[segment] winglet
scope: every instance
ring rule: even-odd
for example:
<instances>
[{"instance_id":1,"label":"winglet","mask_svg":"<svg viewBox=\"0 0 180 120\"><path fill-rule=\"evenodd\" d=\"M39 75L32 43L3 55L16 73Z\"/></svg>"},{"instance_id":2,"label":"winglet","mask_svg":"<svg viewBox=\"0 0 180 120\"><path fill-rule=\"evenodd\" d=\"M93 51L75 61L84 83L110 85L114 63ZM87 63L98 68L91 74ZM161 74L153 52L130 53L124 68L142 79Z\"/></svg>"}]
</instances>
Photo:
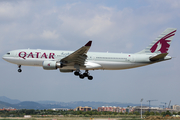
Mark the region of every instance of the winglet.
<instances>
[{"instance_id":1,"label":"winglet","mask_svg":"<svg viewBox=\"0 0 180 120\"><path fill-rule=\"evenodd\" d=\"M85 46L91 46L92 42L93 41L89 41Z\"/></svg>"}]
</instances>

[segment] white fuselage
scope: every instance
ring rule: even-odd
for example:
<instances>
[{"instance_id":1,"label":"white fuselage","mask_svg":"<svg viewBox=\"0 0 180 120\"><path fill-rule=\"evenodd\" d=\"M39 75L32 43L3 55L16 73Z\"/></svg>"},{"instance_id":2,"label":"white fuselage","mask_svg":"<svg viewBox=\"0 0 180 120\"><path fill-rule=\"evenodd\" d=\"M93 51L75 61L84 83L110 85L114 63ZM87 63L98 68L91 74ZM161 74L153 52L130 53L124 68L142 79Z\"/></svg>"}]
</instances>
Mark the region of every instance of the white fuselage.
<instances>
[{"instance_id":1,"label":"white fuselage","mask_svg":"<svg viewBox=\"0 0 180 120\"><path fill-rule=\"evenodd\" d=\"M21 65L28 66L41 66L46 70L55 70L59 68L60 72L73 72L74 70L74 75L78 76L82 79L86 76L89 80L93 80L93 76L90 75L89 70L100 70L98 69L107 70L115 70L128 69L147 65L167 60L171 59L171 57L166 55L168 55L168 49L177 29L175 28L168 28L155 39L149 46L137 53L132 54L116 53L91 52L89 52L90 46L91 48L92 41L88 41L85 45L75 51L52 50L30 49L26 49L14 50L9 52L3 56L3 59L11 63L16 64L19 66L18 72L22 72ZM85 70L84 74L79 70Z\"/></svg>"},{"instance_id":2,"label":"white fuselage","mask_svg":"<svg viewBox=\"0 0 180 120\"><path fill-rule=\"evenodd\" d=\"M156 55L152 53L150 54L131 54L117 53L113 53L93 52L88 52L87 55L88 56L85 62L85 66L80 66L80 69L85 70L95 70L99 69L108 70L117 70L133 68L148 65L153 63L155 63L149 60L150 56L154 55ZM3 58L5 60L11 63L19 65L30 66L43 66L43 62L46 61L56 61L58 62L65 57L74 52L72 51L64 51L50 50L30 49L20 49L22 50L17 50L11 51L4 55ZM69 65L61 68L59 69L68 69L75 70L74 64L73 66ZM171 58L167 56L167 59Z\"/></svg>"}]
</instances>

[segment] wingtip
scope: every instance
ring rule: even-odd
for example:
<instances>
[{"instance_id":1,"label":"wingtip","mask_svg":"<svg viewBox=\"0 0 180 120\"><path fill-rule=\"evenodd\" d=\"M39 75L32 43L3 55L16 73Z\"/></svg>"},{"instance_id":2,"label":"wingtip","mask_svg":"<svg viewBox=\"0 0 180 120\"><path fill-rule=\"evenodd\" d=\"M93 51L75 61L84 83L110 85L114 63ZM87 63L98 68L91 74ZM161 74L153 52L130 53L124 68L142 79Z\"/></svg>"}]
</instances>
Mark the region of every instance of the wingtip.
<instances>
[{"instance_id":1,"label":"wingtip","mask_svg":"<svg viewBox=\"0 0 180 120\"><path fill-rule=\"evenodd\" d=\"M92 42L93 41L89 41L85 46L91 46Z\"/></svg>"}]
</instances>

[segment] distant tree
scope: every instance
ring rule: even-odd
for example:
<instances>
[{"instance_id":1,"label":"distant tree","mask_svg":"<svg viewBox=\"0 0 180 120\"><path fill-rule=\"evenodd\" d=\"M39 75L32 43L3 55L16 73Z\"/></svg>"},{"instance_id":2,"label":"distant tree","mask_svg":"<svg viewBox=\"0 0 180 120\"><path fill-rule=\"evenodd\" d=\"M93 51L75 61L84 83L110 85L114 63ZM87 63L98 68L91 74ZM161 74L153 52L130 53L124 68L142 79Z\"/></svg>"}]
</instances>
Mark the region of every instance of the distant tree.
<instances>
[{"instance_id":1,"label":"distant tree","mask_svg":"<svg viewBox=\"0 0 180 120\"><path fill-rule=\"evenodd\" d=\"M111 111L107 111L108 116L109 115L112 115L112 112Z\"/></svg>"},{"instance_id":2,"label":"distant tree","mask_svg":"<svg viewBox=\"0 0 180 120\"><path fill-rule=\"evenodd\" d=\"M180 112L176 113L179 115L180 115Z\"/></svg>"},{"instance_id":3,"label":"distant tree","mask_svg":"<svg viewBox=\"0 0 180 120\"><path fill-rule=\"evenodd\" d=\"M179 113L173 112L173 115L177 115Z\"/></svg>"},{"instance_id":4,"label":"distant tree","mask_svg":"<svg viewBox=\"0 0 180 120\"><path fill-rule=\"evenodd\" d=\"M171 115L170 111L166 111L166 113L164 114L171 116Z\"/></svg>"},{"instance_id":5,"label":"distant tree","mask_svg":"<svg viewBox=\"0 0 180 120\"><path fill-rule=\"evenodd\" d=\"M161 112L161 115L165 116L167 114L165 112Z\"/></svg>"},{"instance_id":6,"label":"distant tree","mask_svg":"<svg viewBox=\"0 0 180 120\"><path fill-rule=\"evenodd\" d=\"M102 114L105 115L108 113L105 111L103 111Z\"/></svg>"},{"instance_id":7,"label":"distant tree","mask_svg":"<svg viewBox=\"0 0 180 120\"><path fill-rule=\"evenodd\" d=\"M84 112L80 111L78 112L81 114Z\"/></svg>"},{"instance_id":8,"label":"distant tree","mask_svg":"<svg viewBox=\"0 0 180 120\"><path fill-rule=\"evenodd\" d=\"M125 114L121 112L118 114L122 115Z\"/></svg>"},{"instance_id":9,"label":"distant tree","mask_svg":"<svg viewBox=\"0 0 180 120\"><path fill-rule=\"evenodd\" d=\"M160 115L160 113L158 112L156 112L155 115Z\"/></svg>"},{"instance_id":10,"label":"distant tree","mask_svg":"<svg viewBox=\"0 0 180 120\"><path fill-rule=\"evenodd\" d=\"M127 115L133 115L133 113L131 112Z\"/></svg>"},{"instance_id":11,"label":"distant tree","mask_svg":"<svg viewBox=\"0 0 180 120\"><path fill-rule=\"evenodd\" d=\"M83 115L87 114L85 113L87 112L82 112Z\"/></svg>"},{"instance_id":12,"label":"distant tree","mask_svg":"<svg viewBox=\"0 0 180 120\"><path fill-rule=\"evenodd\" d=\"M88 111L85 113L92 116L92 111Z\"/></svg>"},{"instance_id":13,"label":"distant tree","mask_svg":"<svg viewBox=\"0 0 180 120\"><path fill-rule=\"evenodd\" d=\"M136 112L133 113L136 115L140 115L140 113L136 111Z\"/></svg>"},{"instance_id":14,"label":"distant tree","mask_svg":"<svg viewBox=\"0 0 180 120\"><path fill-rule=\"evenodd\" d=\"M75 115L80 115L80 112L78 111L74 112L77 114Z\"/></svg>"},{"instance_id":15,"label":"distant tree","mask_svg":"<svg viewBox=\"0 0 180 120\"><path fill-rule=\"evenodd\" d=\"M85 117L89 117L89 115L87 114L85 114Z\"/></svg>"},{"instance_id":16,"label":"distant tree","mask_svg":"<svg viewBox=\"0 0 180 120\"><path fill-rule=\"evenodd\" d=\"M150 112L148 111L144 113L146 114L144 115L149 116L150 114Z\"/></svg>"},{"instance_id":17,"label":"distant tree","mask_svg":"<svg viewBox=\"0 0 180 120\"><path fill-rule=\"evenodd\" d=\"M93 116L94 115L98 115L98 111L92 111ZM99 111L99 113L100 113L100 112Z\"/></svg>"},{"instance_id":18,"label":"distant tree","mask_svg":"<svg viewBox=\"0 0 180 120\"><path fill-rule=\"evenodd\" d=\"M129 113L127 112L123 113L127 115Z\"/></svg>"},{"instance_id":19,"label":"distant tree","mask_svg":"<svg viewBox=\"0 0 180 120\"><path fill-rule=\"evenodd\" d=\"M155 115L155 113L154 112L150 112L150 115Z\"/></svg>"},{"instance_id":20,"label":"distant tree","mask_svg":"<svg viewBox=\"0 0 180 120\"><path fill-rule=\"evenodd\" d=\"M112 114L116 115L119 113L115 112Z\"/></svg>"},{"instance_id":21,"label":"distant tree","mask_svg":"<svg viewBox=\"0 0 180 120\"><path fill-rule=\"evenodd\" d=\"M97 112L98 115L101 115L103 113L101 112Z\"/></svg>"}]
</instances>

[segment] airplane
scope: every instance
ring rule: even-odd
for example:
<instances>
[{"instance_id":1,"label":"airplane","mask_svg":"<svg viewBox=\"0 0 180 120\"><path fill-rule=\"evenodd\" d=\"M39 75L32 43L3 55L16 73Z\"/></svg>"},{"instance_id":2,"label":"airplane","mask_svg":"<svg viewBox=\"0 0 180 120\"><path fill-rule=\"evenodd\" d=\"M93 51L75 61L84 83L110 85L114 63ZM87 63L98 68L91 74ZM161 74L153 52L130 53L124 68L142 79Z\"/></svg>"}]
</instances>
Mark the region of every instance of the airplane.
<instances>
[{"instance_id":1,"label":"airplane","mask_svg":"<svg viewBox=\"0 0 180 120\"><path fill-rule=\"evenodd\" d=\"M10 51L6 54L3 57L4 60L11 63L19 65L18 66L18 72L22 72L21 66L40 66L44 68L42 69L49 70L54 70L59 69L61 73L62 72L65 73L70 72L74 72L74 75L79 76L79 78L83 79L87 76L88 80L92 80L93 76L90 75L89 70L118 70L134 68L153 64L155 63L164 61L169 60L173 57L167 56L169 47L177 29L175 28L168 28L163 32L147 47L141 51L136 53L131 54L127 53L117 53L95 52L88 52L91 46L92 42L92 41L87 42L84 46L75 51L56 50L52 50L30 49L22 49ZM86 71L83 73L80 71L82 70Z\"/></svg>"}]
</instances>

